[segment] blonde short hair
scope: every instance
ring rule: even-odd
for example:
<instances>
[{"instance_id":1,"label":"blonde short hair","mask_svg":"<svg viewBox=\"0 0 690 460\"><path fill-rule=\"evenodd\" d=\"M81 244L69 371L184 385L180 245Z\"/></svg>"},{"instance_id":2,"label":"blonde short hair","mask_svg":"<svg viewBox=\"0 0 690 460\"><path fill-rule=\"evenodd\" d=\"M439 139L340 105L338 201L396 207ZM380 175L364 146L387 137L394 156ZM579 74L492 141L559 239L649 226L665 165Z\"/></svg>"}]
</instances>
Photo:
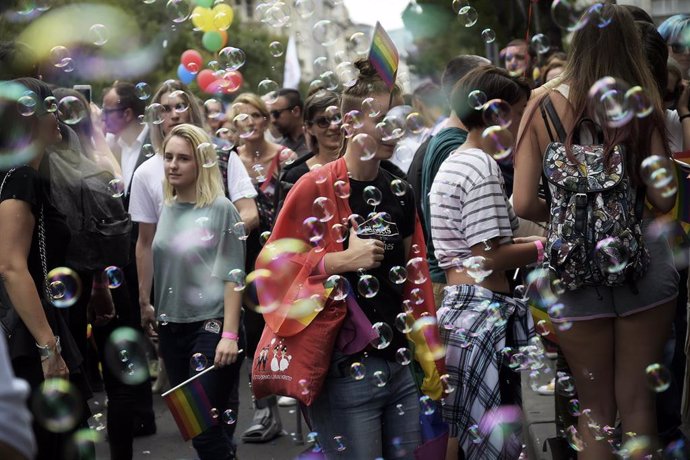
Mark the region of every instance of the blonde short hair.
<instances>
[{"instance_id":1,"label":"blonde short hair","mask_svg":"<svg viewBox=\"0 0 690 460\"><path fill-rule=\"evenodd\" d=\"M217 160L217 154L211 138L203 129L191 124L182 124L174 127L162 143L163 153L171 138L178 137L185 140L191 147L197 165L196 196L195 208L210 206L218 196L225 196L221 175ZM164 198L167 205L171 204L176 194L174 188L166 178L163 183Z\"/></svg>"},{"instance_id":2,"label":"blonde short hair","mask_svg":"<svg viewBox=\"0 0 690 460\"><path fill-rule=\"evenodd\" d=\"M239 112L236 107L237 104L246 104L251 106L257 109L263 117L264 116L267 120L270 120L270 114L264 101L261 97L253 93L247 93L249 92L240 94L233 102L228 112L228 116L229 120L233 121L235 117L239 114Z\"/></svg>"}]
</instances>

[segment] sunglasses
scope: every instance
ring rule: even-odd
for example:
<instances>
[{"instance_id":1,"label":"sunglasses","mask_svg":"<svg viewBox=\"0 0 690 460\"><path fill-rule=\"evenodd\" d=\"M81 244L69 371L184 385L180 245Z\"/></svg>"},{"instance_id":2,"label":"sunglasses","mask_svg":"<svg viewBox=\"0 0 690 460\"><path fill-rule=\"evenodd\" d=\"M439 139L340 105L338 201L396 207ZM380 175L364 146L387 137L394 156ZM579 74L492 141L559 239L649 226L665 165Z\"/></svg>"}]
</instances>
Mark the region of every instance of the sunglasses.
<instances>
[{"instance_id":1,"label":"sunglasses","mask_svg":"<svg viewBox=\"0 0 690 460\"><path fill-rule=\"evenodd\" d=\"M276 119L280 117L283 112L286 111L292 110L295 106L292 106L281 109L271 110L270 113L272 117Z\"/></svg>"},{"instance_id":2,"label":"sunglasses","mask_svg":"<svg viewBox=\"0 0 690 460\"><path fill-rule=\"evenodd\" d=\"M309 122L310 125L316 125L320 128L324 129L329 128L332 123L339 125L341 122L341 118L340 114L339 114L332 117L328 117L322 116L314 119Z\"/></svg>"},{"instance_id":3,"label":"sunglasses","mask_svg":"<svg viewBox=\"0 0 690 460\"><path fill-rule=\"evenodd\" d=\"M683 54L688 53L689 49L690 51L690 46L678 43L674 43L670 45L673 52L679 54Z\"/></svg>"}]
</instances>

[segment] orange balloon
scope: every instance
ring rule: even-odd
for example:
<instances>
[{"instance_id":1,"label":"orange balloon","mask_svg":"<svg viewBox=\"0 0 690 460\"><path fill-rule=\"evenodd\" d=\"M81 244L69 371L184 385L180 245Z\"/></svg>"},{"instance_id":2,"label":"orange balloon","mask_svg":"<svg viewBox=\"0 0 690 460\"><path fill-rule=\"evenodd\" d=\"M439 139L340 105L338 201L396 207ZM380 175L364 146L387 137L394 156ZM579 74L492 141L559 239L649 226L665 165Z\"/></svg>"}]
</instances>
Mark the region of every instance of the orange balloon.
<instances>
[{"instance_id":1,"label":"orange balloon","mask_svg":"<svg viewBox=\"0 0 690 460\"><path fill-rule=\"evenodd\" d=\"M226 46L228 42L228 36L227 31L223 30L219 30L218 32L220 33L222 40L222 44L221 48Z\"/></svg>"}]
</instances>

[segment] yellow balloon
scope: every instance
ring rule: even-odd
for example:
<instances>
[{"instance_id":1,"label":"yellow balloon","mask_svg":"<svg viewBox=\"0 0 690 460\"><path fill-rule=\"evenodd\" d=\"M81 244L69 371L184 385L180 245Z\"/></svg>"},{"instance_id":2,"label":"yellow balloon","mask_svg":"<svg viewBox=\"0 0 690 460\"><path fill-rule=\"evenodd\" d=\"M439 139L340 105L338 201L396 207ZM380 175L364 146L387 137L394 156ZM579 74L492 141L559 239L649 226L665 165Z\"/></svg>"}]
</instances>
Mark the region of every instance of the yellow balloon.
<instances>
[{"instance_id":1,"label":"yellow balloon","mask_svg":"<svg viewBox=\"0 0 690 460\"><path fill-rule=\"evenodd\" d=\"M205 32L216 30L216 28L214 25L214 14L211 9L199 6L198 6L193 9L191 17L192 22L194 26L201 30Z\"/></svg>"},{"instance_id":2,"label":"yellow balloon","mask_svg":"<svg viewBox=\"0 0 690 460\"><path fill-rule=\"evenodd\" d=\"M226 4L222 3L215 6L212 11L213 19L213 24L217 30L227 30L232 23L234 17L234 13L232 7Z\"/></svg>"}]
</instances>

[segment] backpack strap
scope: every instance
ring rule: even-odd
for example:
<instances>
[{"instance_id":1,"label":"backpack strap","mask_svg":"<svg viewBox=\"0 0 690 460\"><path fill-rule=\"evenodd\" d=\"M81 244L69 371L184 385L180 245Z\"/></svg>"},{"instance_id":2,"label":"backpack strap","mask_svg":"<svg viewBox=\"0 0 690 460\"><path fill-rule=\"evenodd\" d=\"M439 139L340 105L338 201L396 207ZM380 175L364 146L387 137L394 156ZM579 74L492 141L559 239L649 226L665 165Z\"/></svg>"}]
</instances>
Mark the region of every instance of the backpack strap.
<instances>
[{"instance_id":1,"label":"backpack strap","mask_svg":"<svg viewBox=\"0 0 690 460\"><path fill-rule=\"evenodd\" d=\"M540 110L543 118L550 138L553 143L557 140L561 142L565 142L567 134L557 113L550 97L547 95L540 104ZM549 119L553 126L558 137L556 138L553 134L549 125Z\"/></svg>"}]
</instances>

